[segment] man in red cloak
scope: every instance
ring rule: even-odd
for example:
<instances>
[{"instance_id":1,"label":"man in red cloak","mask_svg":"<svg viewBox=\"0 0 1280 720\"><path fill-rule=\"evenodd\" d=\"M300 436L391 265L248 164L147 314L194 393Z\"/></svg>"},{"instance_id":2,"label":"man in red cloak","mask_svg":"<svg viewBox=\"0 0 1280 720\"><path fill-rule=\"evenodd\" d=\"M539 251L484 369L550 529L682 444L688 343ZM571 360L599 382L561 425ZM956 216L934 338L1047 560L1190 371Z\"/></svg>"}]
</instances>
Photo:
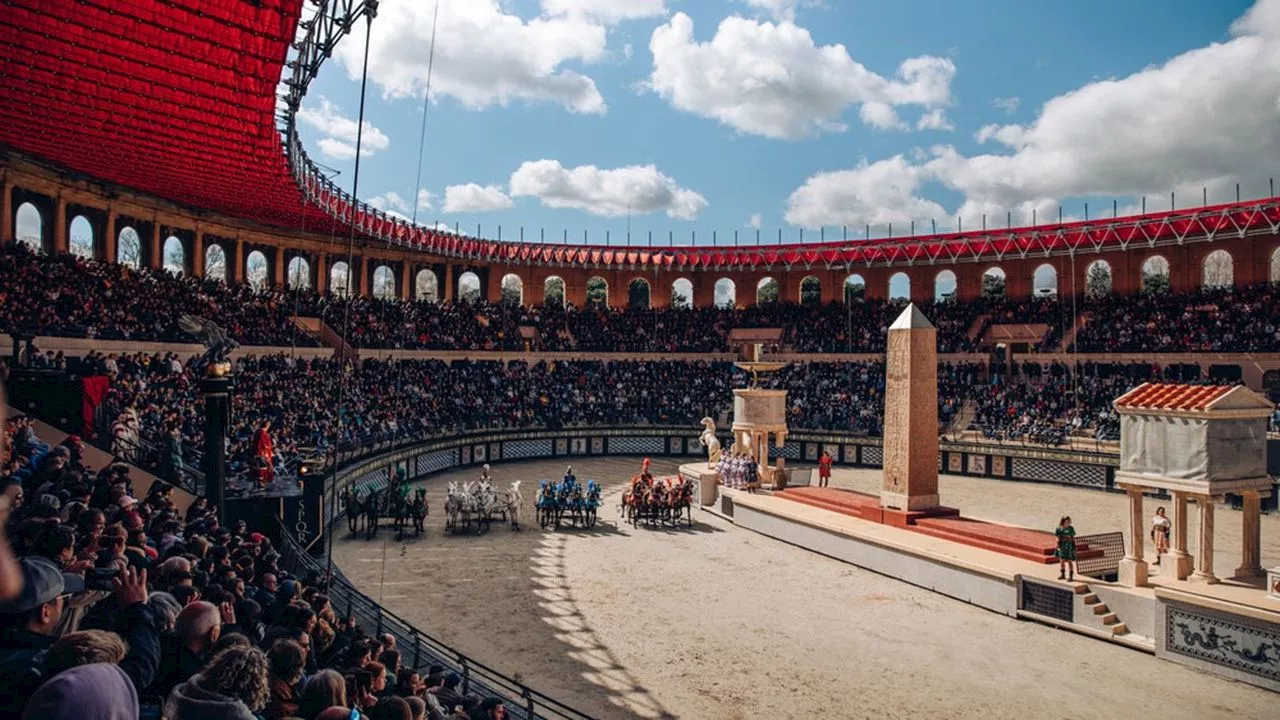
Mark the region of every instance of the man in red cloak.
<instances>
[{"instance_id":1,"label":"man in red cloak","mask_svg":"<svg viewBox=\"0 0 1280 720\"><path fill-rule=\"evenodd\" d=\"M274 478L274 455L273 442L269 432L270 428L270 420L263 422L256 434L254 444L254 449L256 460L257 483L261 488L270 484Z\"/></svg>"}]
</instances>

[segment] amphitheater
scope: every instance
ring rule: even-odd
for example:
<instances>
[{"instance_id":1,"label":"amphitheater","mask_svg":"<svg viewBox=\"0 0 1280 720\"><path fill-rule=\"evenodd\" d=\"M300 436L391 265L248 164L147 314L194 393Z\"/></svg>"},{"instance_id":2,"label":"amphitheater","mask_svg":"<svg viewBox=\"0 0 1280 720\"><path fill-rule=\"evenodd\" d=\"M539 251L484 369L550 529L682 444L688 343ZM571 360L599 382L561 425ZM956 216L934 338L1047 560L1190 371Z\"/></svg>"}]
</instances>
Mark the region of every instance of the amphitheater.
<instances>
[{"instance_id":1,"label":"amphitheater","mask_svg":"<svg viewBox=\"0 0 1280 720\"><path fill-rule=\"evenodd\" d=\"M0 557L0 704L20 715L59 706L57 674L102 672L112 655L63 667L50 647L77 629L107 629L128 641L115 656L121 717L195 718L183 699L208 692L234 717L399 720L450 716L455 701L467 717L558 718L937 717L1276 717L1280 660L1280 195L1236 190L1234 201L1186 203L1099 218L1015 219L963 231L828 228L769 241L585 238L426 226L360 200L363 124L351 121L355 177L335 176L309 156L298 116L339 43L367 42L380 8L370 0L11 0L0 13L0 339L6 403ZM938 504L963 515L916 515L880 501L896 433L889 328L910 304L935 326L937 395L910 412L937 434ZM1137 434L1114 400L1144 382L1243 404L1149 407L1187 424L1240 421L1240 432L1206 450L1206 466L1263 468L1218 484L1133 485ZM766 489L748 493L709 469L703 418L727 453L748 413L736 392L774 391L782 436L752 445ZM628 522L641 463L693 496L677 522ZM601 485L596 522L541 523L552 486L571 468L578 482ZM1059 577L1053 531L1068 514L1079 532L1080 574ZM1155 507L1168 509L1175 552L1160 557L1148 532ZM78 586L90 569L115 572L117 606ZM248 640L215 650L210 623ZM148 583L129 590L128 567L149 569ZM482 471L493 473L493 497L472 488ZM835 490L816 488L825 461ZM1171 439L1161 457L1192 452Z\"/></svg>"}]
</instances>

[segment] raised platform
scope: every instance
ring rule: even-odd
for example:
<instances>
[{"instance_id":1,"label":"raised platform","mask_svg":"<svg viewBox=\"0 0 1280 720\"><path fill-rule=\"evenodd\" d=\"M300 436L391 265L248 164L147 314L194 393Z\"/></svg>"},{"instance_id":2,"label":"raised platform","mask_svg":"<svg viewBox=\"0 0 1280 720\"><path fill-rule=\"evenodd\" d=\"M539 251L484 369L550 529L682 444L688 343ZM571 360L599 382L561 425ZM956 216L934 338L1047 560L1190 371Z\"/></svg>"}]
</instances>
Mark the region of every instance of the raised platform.
<instances>
[{"instance_id":1,"label":"raised platform","mask_svg":"<svg viewBox=\"0 0 1280 720\"><path fill-rule=\"evenodd\" d=\"M835 488L802 487L787 489L773 494L778 497L873 522L901 528L946 540L1043 564L1055 564L1056 538L1050 533L961 517L958 509L942 507L927 511L907 512L882 508L878 496ZM1103 550L1089 548L1086 542L1077 545L1077 558L1090 559L1102 556Z\"/></svg>"}]
</instances>

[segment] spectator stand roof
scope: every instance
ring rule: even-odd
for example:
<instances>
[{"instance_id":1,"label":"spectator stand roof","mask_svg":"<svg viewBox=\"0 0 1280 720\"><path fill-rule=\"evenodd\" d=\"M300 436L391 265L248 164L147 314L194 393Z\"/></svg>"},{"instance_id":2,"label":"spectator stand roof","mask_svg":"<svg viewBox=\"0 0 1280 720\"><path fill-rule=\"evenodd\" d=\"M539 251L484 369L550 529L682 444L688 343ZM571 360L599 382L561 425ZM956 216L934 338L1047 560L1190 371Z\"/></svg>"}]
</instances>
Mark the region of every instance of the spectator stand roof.
<instances>
[{"instance_id":1,"label":"spectator stand roof","mask_svg":"<svg viewBox=\"0 0 1280 720\"><path fill-rule=\"evenodd\" d=\"M293 129L296 107L334 44L361 15L372 18L373 0L332 0L302 22L303 0L7 0L0 16L0 145L40 157L67 169L192 207L279 227L324 232L355 230L366 238L465 260L539 265L708 271L782 267L837 268L947 264L1175 244L1280 231L1280 199L1275 198L1117 219L898 238L733 247L616 247L491 241L419 227L355 201L312 164ZM286 67L290 70L283 115L276 126L277 88Z\"/></svg>"}]
</instances>

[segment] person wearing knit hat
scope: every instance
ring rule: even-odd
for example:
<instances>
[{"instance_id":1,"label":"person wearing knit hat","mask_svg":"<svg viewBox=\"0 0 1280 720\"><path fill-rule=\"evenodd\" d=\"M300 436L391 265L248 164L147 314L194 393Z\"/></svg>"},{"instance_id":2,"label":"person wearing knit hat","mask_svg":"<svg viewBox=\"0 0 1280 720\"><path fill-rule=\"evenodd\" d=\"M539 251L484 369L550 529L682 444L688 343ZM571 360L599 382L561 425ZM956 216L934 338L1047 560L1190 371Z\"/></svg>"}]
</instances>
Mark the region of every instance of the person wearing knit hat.
<instances>
[{"instance_id":1,"label":"person wearing knit hat","mask_svg":"<svg viewBox=\"0 0 1280 720\"><path fill-rule=\"evenodd\" d=\"M137 720L140 711L138 697L133 683L119 667L104 662L75 667L58 674L43 684L31 697L21 717L25 720Z\"/></svg>"}]
</instances>

